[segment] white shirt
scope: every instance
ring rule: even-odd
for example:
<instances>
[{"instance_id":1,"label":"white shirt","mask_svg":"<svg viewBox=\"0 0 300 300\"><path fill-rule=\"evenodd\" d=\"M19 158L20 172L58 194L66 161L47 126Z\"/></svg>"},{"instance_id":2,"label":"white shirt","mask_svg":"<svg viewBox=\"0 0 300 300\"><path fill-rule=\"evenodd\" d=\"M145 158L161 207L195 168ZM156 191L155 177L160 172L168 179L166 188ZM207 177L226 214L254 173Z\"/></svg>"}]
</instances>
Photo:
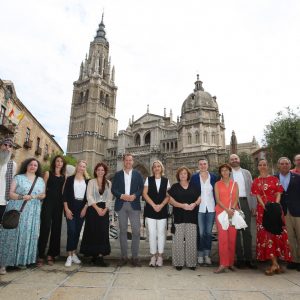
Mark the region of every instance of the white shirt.
<instances>
[{"instance_id":1,"label":"white shirt","mask_svg":"<svg viewBox=\"0 0 300 300\"><path fill-rule=\"evenodd\" d=\"M0 166L0 205L4 205L3 206L7 204L7 202L5 198L6 190L6 180L7 164L3 164L5 165ZM16 164L17 163L13 162L13 176L15 176L16 172Z\"/></svg>"},{"instance_id":2,"label":"white shirt","mask_svg":"<svg viewBox=\"0 0 300 300\"><path fill-rule=\"evenodd\" d=\"M233 178L235 182L237 182L239 190L239 197L246 197L247 195L246 193L245 182L243 174L241 168L240 168L237 170L232 169Z\"/></svg>"},{"instance_id":3,"label":"white shirt","mask_svg":"<svg viewBox=\"0 0 300 300\"><path fill-rule=\"evenodd\" d=\"M130 195L131 180L132 178L132 170L128 171L130 172L128 174L124 169L124 177L125 189L125 193L126 195Z\"/></svg>"},{"instance_id":4,"label":"white shirt","mask_svg":"<svg viewBox=\"0 0 300 300\"><path fill-rule=\"evenodd\" d=\"M199 173L199 178L201 186L201 202L199 206L199 212L204 213L206 213L206 209L209 212L215 212L215 203L213 195L213 188L210 182L210 174L208 174L208 177L206 181L204 182Z\"/></svg>"},{"instance_id":5,"label":"white shirt","mask_svg":"<svg viewBox=\"0 0 300 300\"><path fill-rule=\"evenodd\" d=\"M157 186L157 191L158 193L160 188L161 182L161 178L155 178L156 188ZM145 181L144 186L149 186L148 180L148 176ZM167 185L167 190L170 189L170 184L169 179Z\"/></svg>"},{"instance_id":6,"label":"white shirt","mask_svg":"<svg viewBox=\"0 0 300 300\"><path fill-rule=\"evenodd\" d=\"M85 194L86 188L86 184L85 180L78 180L74 179L74 195L76 199L83 199Z\"/></svg>"}]
</instances>

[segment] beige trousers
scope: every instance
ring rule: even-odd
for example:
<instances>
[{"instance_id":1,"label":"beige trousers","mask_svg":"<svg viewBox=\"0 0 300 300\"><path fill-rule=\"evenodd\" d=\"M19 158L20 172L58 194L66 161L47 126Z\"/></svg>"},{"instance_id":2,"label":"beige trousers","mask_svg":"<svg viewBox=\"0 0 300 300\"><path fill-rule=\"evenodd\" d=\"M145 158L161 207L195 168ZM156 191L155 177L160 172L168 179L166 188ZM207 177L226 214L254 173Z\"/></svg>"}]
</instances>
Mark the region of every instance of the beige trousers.
<instances>
[{"instance_id":1,"label":"beige trousers","mask_svg":"<svg viewBox=\"0 0 300 300\"><path fill-rule=\"evenodd\" d=\"M286 218L286 224L288 235L289 242L291 250L292 257L292 261L298 263L300 263L300 217L293 217L288 211L285 220Z\"/></svg>"}]
</instances>

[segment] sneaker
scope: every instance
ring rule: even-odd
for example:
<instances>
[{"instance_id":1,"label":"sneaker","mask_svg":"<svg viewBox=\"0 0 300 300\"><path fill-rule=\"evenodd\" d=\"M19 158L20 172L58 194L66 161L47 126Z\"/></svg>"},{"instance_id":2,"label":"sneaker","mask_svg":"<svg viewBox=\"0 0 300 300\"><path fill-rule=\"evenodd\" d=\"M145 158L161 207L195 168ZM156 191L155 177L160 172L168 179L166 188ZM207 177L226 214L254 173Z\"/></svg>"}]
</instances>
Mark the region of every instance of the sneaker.
<instances>
[{"instance_id":1,"label":"sneaker","mask_svg":"<svg viewBox=\"0 0 300 300\"><path fill-rule=\"evenodd\" d=\"M71 267L72 265L72 256L68 256L66 262L65 263L65 267Z\"/></svg>"},{"instance_id":2,"label":"sneaker","mask_svg":"<svg viewBox=\"0 0 300 300\"><path fill-rule=\"evenodd\" d=\"M158 256L156 263L156 266L161 267L163 266L163 260L162 256Z\"/></svg>"},{"instance_id":3,"label":"sneaker","mask_svg":"<svg viewBox=\"0 0 300 300\"><path fill-rule=\"evenodd\" d=\"M151 258L150 262L149 263L150 268L151 267L155 267L156 263L156 257L154 254Z\"/></svg>"},{"instance_id":4,"label":"sneaker","mask_svg":"<svg viewBox=\"0 0 300 300\"><path fill-rule=\"evenodd\" d=\"M72 262L76 264L81 264L81 261L76 254L73 254L71 258L72 258Z\"/></svg>"},{"instance_id":5,"label":"sneaker","mask_svg":"<svg viewBox=\"0 0 300 300\"><path fill-rule=\"evenodd\" d=\"M7 272L5 267L1 267L0 270L0 275L5 275Z\"/></svg>"},{"instance_id":6,"label":"sneaker","mask_svg":"<svg viewBox=\"0 0 300 300\"><path fill-rule=\"evenodd\" d=\"M199 256L198 259L198 264L204 264L204 258L201 256Z\"/></svg>"},{"instance_id":7,"label":"sneaker","mask_svg":"<svg viewBox=\"0 0 300 300\"><path fill-rule=\"evenodd\" d=\"M205 256L204 260L205 262L205 264L210 265L212 264L211 258L209 256Z\"/></svg>"}]
</instances>

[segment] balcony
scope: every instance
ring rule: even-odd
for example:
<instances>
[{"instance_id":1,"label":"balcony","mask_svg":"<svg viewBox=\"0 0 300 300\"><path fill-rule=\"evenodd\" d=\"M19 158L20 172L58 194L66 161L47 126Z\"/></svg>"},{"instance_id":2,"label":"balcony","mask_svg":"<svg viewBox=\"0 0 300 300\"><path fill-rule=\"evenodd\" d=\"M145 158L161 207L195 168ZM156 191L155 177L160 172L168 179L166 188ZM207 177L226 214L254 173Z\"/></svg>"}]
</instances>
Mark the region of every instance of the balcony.
<instances>
[{"instance_id":1,"label":"balcony","mask_svg":"<svg viewBox=\"0 0 300 300\"><path fill-rule=\"evenodd\" d=\"M2 112L0 115L0 132L5 135L8 134L14 134L16 126L16 125L11 122Z\"/></svg>"},{"instance_id":2,"label":"balcony","mask_svg":"<svg viewBox=\"0 0 300 300\"><path fill-rule=\"evenodd\" d=\"M38 146L35 152L35 156L36 155L38 156L42 154L42 148Z\"/></svg>"},{"instance_id":3,"label":"balcony","mask_svg":"<svg viewBox=\"0 0 300 300\"><path fill-rule=\"evenodd\" d=\"M50 157L48 153L46 153L46 155L45 153L43 157L44 161L47 161L49 158Z\"/></svg>"},{"instance_id":4,"label":"balcony","mask_svg":"<svg viewBox=\"0 0 300 300\"><path fill-rule=\"evenodd\" d=\"M23 145L24 148L27 149L31 149L32 147L32 140L28 139L26 139Z\"/></svg>"}]
</instances>

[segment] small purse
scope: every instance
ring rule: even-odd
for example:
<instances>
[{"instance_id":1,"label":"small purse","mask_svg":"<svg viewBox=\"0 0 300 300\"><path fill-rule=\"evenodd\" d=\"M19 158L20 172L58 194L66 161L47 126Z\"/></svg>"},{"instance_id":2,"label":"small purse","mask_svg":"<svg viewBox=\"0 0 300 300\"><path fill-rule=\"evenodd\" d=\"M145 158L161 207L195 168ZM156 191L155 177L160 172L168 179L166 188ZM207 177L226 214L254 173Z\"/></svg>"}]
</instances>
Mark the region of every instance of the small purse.
<instances>
[{"instance_id":1,"label":"small purse","mask_svg":"<svg viewBox=\"0 0 300 300\"><path fill-rule=\"evenodd\" d=\"M23 203L20 210L10 210L5 212L2 218L2 227L5 229L13 229L17 228L19 224L20 216L27 202L28 201L23 201ZM27 195L30 195L34 187L38 177L36 176L29 191Z\"/></svg>"}]
</instances>

